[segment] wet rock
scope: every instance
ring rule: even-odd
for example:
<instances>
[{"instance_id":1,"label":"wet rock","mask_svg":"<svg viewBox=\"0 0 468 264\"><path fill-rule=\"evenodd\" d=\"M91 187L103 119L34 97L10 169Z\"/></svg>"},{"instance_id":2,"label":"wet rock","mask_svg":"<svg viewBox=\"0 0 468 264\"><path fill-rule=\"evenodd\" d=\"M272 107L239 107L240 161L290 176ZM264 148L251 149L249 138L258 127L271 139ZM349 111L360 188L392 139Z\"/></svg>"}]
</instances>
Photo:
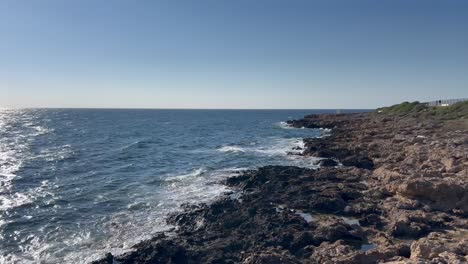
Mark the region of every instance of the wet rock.
<instances>
[{"instance_id":1,"label":"wet rock","mask_svg":"<svg viewBox=\"0 0 468 264\"><path fill-rule=\"evenodd\" d=\"M322 159L321 161L320 159L319 165L323 167L333 167L338 165L338 162L334 161L336 160L330 159Z\"/></svg>"},{"instance_id":2,"label":"wet rock","mask_svg":"<svg viewBox=\"0 0 468 264\"><path fill-rule=\"evenodd\" d=\"M244 264L291 264L301 263L297 259L292 256L289 252L280 248L271 248L260 252L256 252L248 253L245 258L242 262Z\"/></svg>"},{"instance_id":3,"label":"wet rock","mask_svg":"<svg viewBox=\"0 0 468 264\"><path fill-rule=\"evenodd\" d=\"M113 264L114 262L114 257L111 253L107 253L105 257L102 261L103 264L105 263L106 264Z\"/></svg>"},{"instance_id":4,"label":"wet rock","mask_svg":"<svg viewBox=\"0 0 468 264\"><path fill-rule=\"evenodd\" d=\"M355 155L347 157L341 163L345 166L353 166L359 168L371 170L374 169L374 164L372 161L372 160L365 156L359 155Z\"/></svg>"},{"instance_id":5,"label":"wet rock","mask_svg":"<svg viewBox=\"0 0 468 264\"><path fill-rule=\"evenodd\" d=\"M346 202L339 196L317 196L311 201L310 202L309 209L311 210L315 210L321 212L328 212L335 213L343 211L346 205Z\"/></svg>"},{"instance_id":6,"label":"wet rock","mask_svg":"<svg viewBox=\"0 0 468 264\"><path fill-rule=\"evenodd\" d=\"M159 240L157 241L145 242L136 246L139 250L134 252L128 253L114 259L116 261L114 263L126 264L135 263L192 263L189 258L185 249L185 248L179 245L173 241L167 240Z\"/></svg>"}]
</instances>

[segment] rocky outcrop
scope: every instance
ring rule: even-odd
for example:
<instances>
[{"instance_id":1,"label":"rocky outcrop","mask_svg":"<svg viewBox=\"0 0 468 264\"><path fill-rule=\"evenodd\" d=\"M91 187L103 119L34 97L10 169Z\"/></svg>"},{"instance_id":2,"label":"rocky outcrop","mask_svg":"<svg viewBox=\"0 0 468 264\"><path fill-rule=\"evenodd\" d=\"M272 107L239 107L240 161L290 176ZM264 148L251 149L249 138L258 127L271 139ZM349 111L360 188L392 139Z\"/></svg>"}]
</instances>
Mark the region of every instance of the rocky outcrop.
<instances>
[{"instance_id":1,"label":"rocky outcrop","mask_svg":"<svg viewBox=\"0 0 468 264\"><path fill-rule=\"evenodd\" d=\"M291 125L298 127L334 127L333 132L329 137L308 139L304 139L305 145L304 154L319 157L336 159L340 161L341 165L373 170L373 176L392 194L419 201L427 207L435 210L468 214L468 136L467 132L468 124L467 120L449 121L443 121L429 118L419 119L409 116L396 116L373 113L363 114L333 115L313 115L307 116L302 120L291 121Z\"/></svg>"},{"instance_id":2,"label":"rocky outcrop","mask_svg":"<svg viewBox=\"0 0 468 264\"><path fill-rule=\"evenodd\" d=\"M431 233L426 237L414 242L411 246L411 260L422 262L425 261L433 263L445 263L456 264L468 263L468 234L466 230L457 230L445 233Z\"/></svg>"},{"instance_id":3,"label":"rocky outcrop","mask_svg":"<svg viewBox=\"0 0 468 264\"><path fill-rule=\"evenodd\" d=\"M468 213L468 183L457 179L448 179L434 180L422 178L418 178L414 179L411 179L402 183L398 189L398 193L406 197L425 202L427 205L436 210L449 211L457 210L464 213Z\"/></svg>"},{"instance_id":4,"label":"rocky outcrop","mask_svg":"<svg viewBox=\"0 0 468 264\"><path fill-rule=\"evenodd\" d=\"M225 184L231 187L237 195L227 195L209 205L187 206L183 212L168 217L168 222L178 227L170 234L160 234L153 239L136 245L133 251L117 257L110 255L95 263L194 263L467 263L468 216L468 134L462 121L445 122L428 118L421 120L413 117L384 115L373 113L340 115L312 115L288 123L294 127L325 128L332 129L331 133L321 138L304 139L305 147L301 155L320 157L321 168L316 170L295 167L269 166L246 172L226 180Z\"/></svg>"}]
</instances>

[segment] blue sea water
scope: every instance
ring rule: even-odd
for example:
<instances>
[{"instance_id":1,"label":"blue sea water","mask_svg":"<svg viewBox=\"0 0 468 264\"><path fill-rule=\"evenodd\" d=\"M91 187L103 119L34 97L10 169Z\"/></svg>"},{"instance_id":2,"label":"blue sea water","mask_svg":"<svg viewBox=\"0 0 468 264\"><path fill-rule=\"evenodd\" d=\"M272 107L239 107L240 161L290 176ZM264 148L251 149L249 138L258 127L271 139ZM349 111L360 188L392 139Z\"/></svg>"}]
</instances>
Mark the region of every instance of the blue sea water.
<instances>
[{"instance_id":1,"label":"blue sea water","mask_svg":"<svg viewBox=\"0 0 468 264\"><path fill-rule=\"evenodd\" d=\"M292 165L314 167L315 158L287 155L294 147L302 145L302 138L320 136L324 132L320 130L288 128L282 121L300 117L312 113L335 112L328 110L119 110L65 109L29 109L13 110L0 110L0 263L85 263L103 256L106 252L121 253L139 241L150 237L156 232L169 229L164 220L169 213L177 211L182 203L208 202L229 190L220 181L242 170L270 164Z\"/></svg>"}]
</instances>

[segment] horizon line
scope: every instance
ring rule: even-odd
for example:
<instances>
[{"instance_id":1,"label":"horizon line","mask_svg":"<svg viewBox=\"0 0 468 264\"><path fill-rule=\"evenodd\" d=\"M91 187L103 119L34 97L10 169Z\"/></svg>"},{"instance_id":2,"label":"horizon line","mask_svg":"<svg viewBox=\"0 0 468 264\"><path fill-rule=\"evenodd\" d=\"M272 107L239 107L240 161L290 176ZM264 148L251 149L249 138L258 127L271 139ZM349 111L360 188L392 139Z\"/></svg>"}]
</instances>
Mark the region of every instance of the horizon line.
<instances>
[{"instance_id":1,"label":"horizon line","mask_svg":"<svg viewBox=\"0 0 468 264\"><path fill-rule=\"evenodd\" d=\"M62 109L66 110L70 109L71 110L374 110L378 108L150 108L142 107L144 108L132 107L0 107L0 109L27 109L25 110L31 109L58 110Z\"/></svg>"}]
</instances>

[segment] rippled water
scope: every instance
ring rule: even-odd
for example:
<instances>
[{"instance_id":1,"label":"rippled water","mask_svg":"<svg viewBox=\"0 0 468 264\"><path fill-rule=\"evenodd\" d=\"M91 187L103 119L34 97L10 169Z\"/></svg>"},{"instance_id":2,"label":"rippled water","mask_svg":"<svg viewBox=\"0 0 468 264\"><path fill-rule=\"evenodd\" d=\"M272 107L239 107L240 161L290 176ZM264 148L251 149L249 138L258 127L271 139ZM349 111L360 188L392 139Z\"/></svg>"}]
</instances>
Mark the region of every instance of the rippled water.
<instances>
[{"instance_id":1,"label":"rippled water","mask_svg":"<svg viewBox=\"0 0 468 264\"><path fill-rule=\"evenodd\" d=\"M312 159L287 155L292 148L302 144L301 138L321 135L319 130L291 129L280 122L288 119L301 117L312 112L327 112L308 110L237 111L223 110L0 110L0 263L85 263L100 257L106 252L120 253L139 241L168 228L164 221L165 215L179 209L179 205L187 202L196 203L211 200L228 189L218 182L239 170L270 164L312 166Z\"/></svg>"}]
</instances>

